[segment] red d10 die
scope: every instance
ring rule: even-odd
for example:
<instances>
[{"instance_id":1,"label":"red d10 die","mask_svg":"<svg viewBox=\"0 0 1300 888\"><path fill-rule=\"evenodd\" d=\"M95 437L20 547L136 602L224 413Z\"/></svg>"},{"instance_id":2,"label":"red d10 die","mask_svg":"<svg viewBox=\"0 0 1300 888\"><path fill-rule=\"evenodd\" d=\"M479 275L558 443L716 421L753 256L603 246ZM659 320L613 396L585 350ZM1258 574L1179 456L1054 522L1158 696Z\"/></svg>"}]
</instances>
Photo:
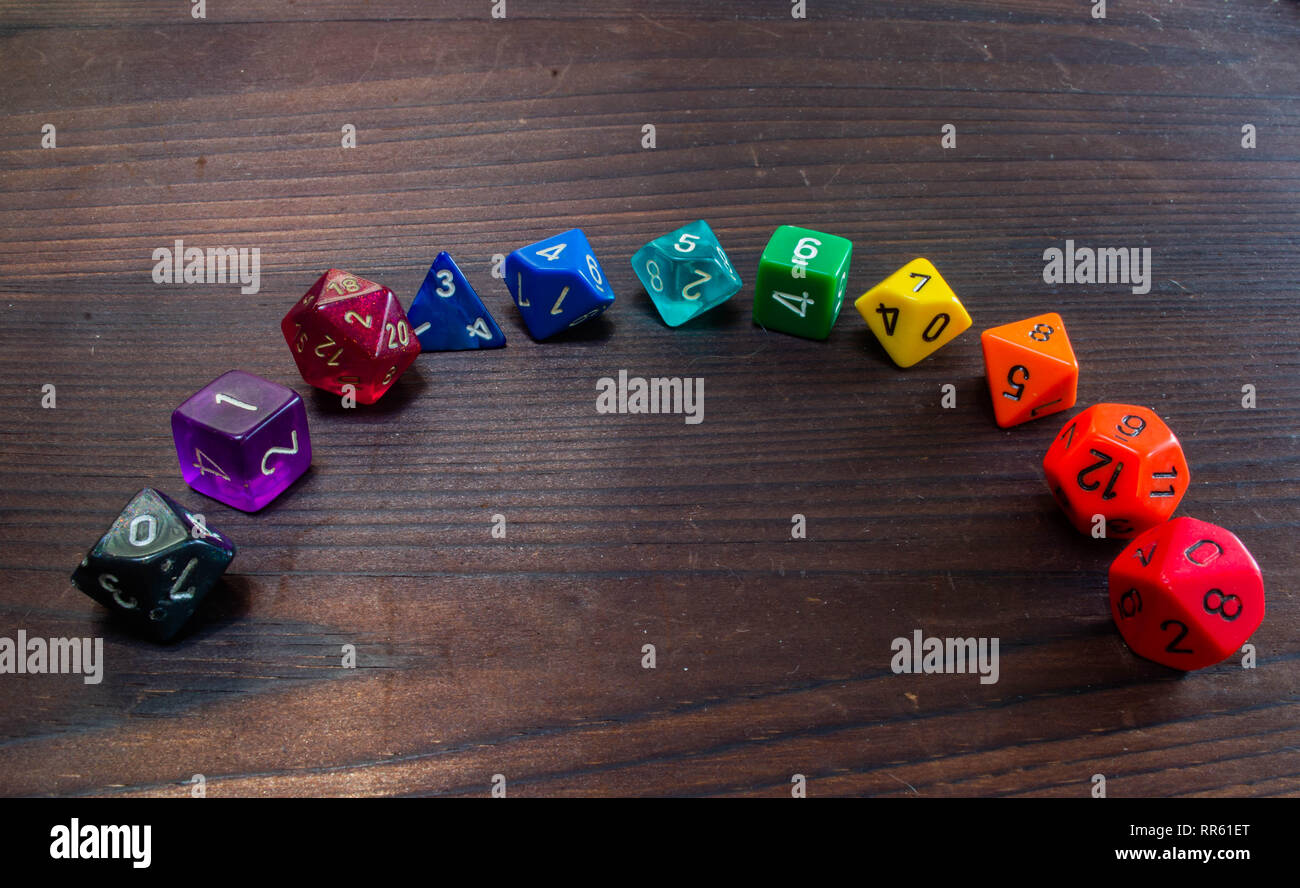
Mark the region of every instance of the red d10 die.
<instances>
[{"instance_id":1,"label":"red d10 die","mask_svg":"<svg viewBox=\"0 0 1300 888\"><path fill-rule=\"evenodd\" d=\"M1177 438L1159 417L1147 407L1104 403L1091 406L1066 423L1045 454L1043 466L1049 488L1073 525L1085 534L1100 526L1097 515L1105 518L1105 536L1126 539L1169 519L1188 487L1190 478L1186 460Z\"/></svg>"},{"instance_id":2,"label":"red d10 die","mask_svg":"<svg viewBox=\"0 0 1300 888\"><path fill-rule=\"evenodd\" d=\"M1193 670L1216 664L1237 651L1259 626L1264 614L1264 590L1259 566L1235 534L1213 524L1185 517L1151 528L1129 544L1109 568L1109 598L1113 619L1130 648L1140 656L1182 670Z\"/></svg>"},{"instance_id":3,"label":"red d10 die","mask_svg":"<svg viewBox=\"0 0 1300 888\"><path fill-rule=\"evenodd\" d=\"M313 284L304 297L284 316L281 327L303 379L313 386L342 396L350 385L358 403L372 404L382 396L419 355L421 349L398 300L390 289L341 270L331 269Z\"/></svg>"}]
</instances>

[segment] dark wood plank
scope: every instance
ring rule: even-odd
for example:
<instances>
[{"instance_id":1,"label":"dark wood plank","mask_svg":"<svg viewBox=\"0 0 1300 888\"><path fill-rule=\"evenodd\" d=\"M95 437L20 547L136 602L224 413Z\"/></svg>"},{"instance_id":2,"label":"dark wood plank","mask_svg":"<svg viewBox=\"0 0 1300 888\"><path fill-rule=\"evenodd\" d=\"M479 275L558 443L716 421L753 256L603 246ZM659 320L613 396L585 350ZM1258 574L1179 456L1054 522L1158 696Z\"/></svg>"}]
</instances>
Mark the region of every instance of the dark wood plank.
<instances>
[{"instance_id":1,"label":"dark wood plank","mask_svg":"<svg viewBox=\"0 0 1300 888\"><path fill-rule=\"evenodd\" d=\"M1115 3L1101 22L1080 2L858 4L813 0L803 22L775 3L512 3L503 22L484 3L221 2L199 23L177 2L0 4L0 474L0 635L103 636L108 667L100 686L69 676L0 676L0 794L182 795L199 772L213 794L482 795L499 772L514 795L783 795L800 772L814 794L1086 796L1097 772L1121 795L1295 795L1300 789L1295 532L1300 520L1297 192L1300 188L1300 12L1294 2ZM1051 503L1039 463L1061 417L1004 431L991 422L977 331L1048 309L1064 315L1083 367L1079 405L1114 399L1154 406L1181 437L1195 481L1179 511L1232 528L1263 566L1269 597L1253 672L1228 663L1185 677L1131 655L1109 621L1104 574L1119 545L1076 535ZM278 319L325 267L342 267L392 286L408 304L438 249L455 254L510 339L504 351L425 355L378 406L347 411L301 382L278 331ZM762 331L749 322L754 268L771 229L789 222L853 239L852 297L918 254L934 260L975 317L975 328L915 369L896 370L850 306L825 344ZM162 647L126 636L67 577L131 492L148 483L173 494L239 543L239 556L191 635ZM167 415L188 394L232 366L295 386L308 402L315 456L312 472L262 514L244 515L186 489L176 469ZM620 300L610 315L560 342L533 343L491 268L492 256L576 224L586 229ZM749 286L705 319L674 331L661 323L627 261L646 239L706 217ZM705 420L596 414L595 381L618 373L705 377ZM1001 677L892 675L889 641L919 628L928 634L1000 637ZM1152 248L1153 287L1044 285L1042 251L1069 238L1092 245ZM261 289L153 284L151 252L174 241L261 250ZM809 539L788 538L794 512L808 515ZM341 645L357 645L359 669L340 668ZM58 127L58 149L38 147L43 123ZM58 409L40 409L42 384L57 385ZM342 124L357 126L358 148L339 147ZM640 148L642 124L656 124L658 148ZM657 645L658 669L640 668L644 643ZM941 409L940 386L956 385L958 408ZM1241 409L1241 385L1257 386L1258 408ZM957 125L957 148L940 148L942 124ZM490 537L494 513L508 517L508 539ZM1241 148L1242 124L1258 127L1257 148Z\"/></svg>"}]
</instances>

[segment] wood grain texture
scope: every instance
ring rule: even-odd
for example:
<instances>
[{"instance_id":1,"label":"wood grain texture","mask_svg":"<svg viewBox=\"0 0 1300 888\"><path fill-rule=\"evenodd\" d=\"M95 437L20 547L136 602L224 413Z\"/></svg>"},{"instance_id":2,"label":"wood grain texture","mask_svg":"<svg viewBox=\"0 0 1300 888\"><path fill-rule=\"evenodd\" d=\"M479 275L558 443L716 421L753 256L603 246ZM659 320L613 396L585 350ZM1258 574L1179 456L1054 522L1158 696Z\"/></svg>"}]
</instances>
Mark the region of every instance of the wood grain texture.
<instances>
[{"instance_id":1,"label":"wood grain texture","mask_svg":"<svg viewBox=\"0 0 1300 888\"><path fill-rule=\"evenodd\" d=\"M186 2L0 3L0 635L103 636L107 675L97 687L70 676L0 676L0 794L187 795L190 775L205 774L209 795L483 795L499 772L513 795L788 795L792 773L808 775L810 795L1087 795L1098 772L1112 795L1300 795L1299 495L1300 280L1300 7L1287 2L1112 2L1102 22L1081 2L808 3L807 20L790 19L788 2L508 2L509 18L494 22L485 2L219 2L194 22ZM1049 309L1064 315L1083 368L1078 403L1114 400L1152 405L1183 440L1194 481L1179 511L1232 528L1261 562L1269 597L1253 672L1228 663L1186 677L1131 655L1108 617L1104 574L1120 545L1075 534L1051 503L1039 462L1062 417L1001 431L991 422L977 331ZM328 266L389 284L407 305L439 249L454 254L510 338L503 351L423 355L378 406L348 410L302 383L277 328L281 315ZM773 227L790 222L852 239L851 298L918 254L936 262L975 318L975 328L913 370L896 370L850 306L825 344L762 331L748 318L756 260ZM162 647L126 636L67 578L131 493L147 484L171 493L238 542L239 554L192 634ZM189 394L233 366L294 386L307 400L315 455L312 472L261 514L243 515L186 489L176 467L168 414ZM587 231L619 298L612 312L557 342L533 343L490 266L492 256L575 225ZM640 244L697 217L708 219L748 286L728 304L679 330L663 326L627 262ZM705 378L705 420L596 414L595 379L618 373ZM912 633L1001 638L1001 679L890 673L890 640ZM151 252L179 237L191 246L259 247L262 288L154 285ZM1064 242L1152 249L1153 287L1044 285L1042 251ZM808 540L790 540L791 514L808 516ZM357 645L359 669L340 668L341 645ZM57 385L57 409L40 409L42 384ZM956 385L958 408L940 409L940 386ZM57 126L58 149L39 148L44 123ZM656 124L658 148L640 148L642 124ZM942 124L957 125L957 148L940 148ZM507 516L507 539L489 536L493 513ZM339 147L343 124L356 125L358 148ZM640 668L645 643L657 646L658 669ZM1258 127L1257 148L1241 148L1242 124ZM1258 408L1241 409L1245 383L1257 386Z\"/></svg>"}]
</instances>

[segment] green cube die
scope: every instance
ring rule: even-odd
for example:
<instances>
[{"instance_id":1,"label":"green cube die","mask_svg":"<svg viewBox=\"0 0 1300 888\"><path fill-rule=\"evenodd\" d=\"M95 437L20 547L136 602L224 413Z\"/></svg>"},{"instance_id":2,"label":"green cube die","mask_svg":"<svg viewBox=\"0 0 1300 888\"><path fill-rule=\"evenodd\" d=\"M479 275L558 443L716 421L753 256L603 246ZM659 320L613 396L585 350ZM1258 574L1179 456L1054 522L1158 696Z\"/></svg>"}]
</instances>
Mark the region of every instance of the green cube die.
<instances>
[{"instance_id":1,"label":"green cube die","mask_svg":"<svg viewBox=\"0 0 1300 888\"><path fill-rule=\"evenodd\" d=\"M827 338L839 314L846 290L852 245L846 238L785 224L776 229L761 256L757 275L753 311L754 322L765 328L819 340Z\"/></svg>"}]
</instances>

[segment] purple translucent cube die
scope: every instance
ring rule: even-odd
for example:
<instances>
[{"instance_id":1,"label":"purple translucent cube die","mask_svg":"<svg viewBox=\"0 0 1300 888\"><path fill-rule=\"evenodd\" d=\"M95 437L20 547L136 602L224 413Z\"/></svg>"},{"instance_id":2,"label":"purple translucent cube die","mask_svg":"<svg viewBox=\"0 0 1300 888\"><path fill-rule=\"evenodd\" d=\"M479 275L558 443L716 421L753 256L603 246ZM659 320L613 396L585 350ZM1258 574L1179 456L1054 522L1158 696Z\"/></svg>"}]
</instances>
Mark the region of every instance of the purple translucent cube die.
<instances>
[{"instance_id":1,"label":"purple translucent cube die","mask_svg":"<svg viewBox=\"0 0 1300 888\"><path fill-rule=\"evenodd\" d=\"M299 395L289 388L242 371L232 370L214 380L180 405L172 414L172 428L180 467L186 483L199 492L246 512L261 510L305 472L311 462L311 449L305 407Z\"/></svg>"}]
</instances>

